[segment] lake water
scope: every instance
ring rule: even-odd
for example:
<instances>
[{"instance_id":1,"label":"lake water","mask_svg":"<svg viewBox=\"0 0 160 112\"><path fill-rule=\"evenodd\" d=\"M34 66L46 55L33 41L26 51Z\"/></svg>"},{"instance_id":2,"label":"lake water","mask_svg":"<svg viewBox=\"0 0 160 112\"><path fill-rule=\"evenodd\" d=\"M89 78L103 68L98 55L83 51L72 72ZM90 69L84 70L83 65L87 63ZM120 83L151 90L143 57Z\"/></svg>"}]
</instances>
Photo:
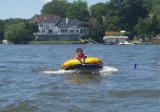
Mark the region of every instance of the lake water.
<instances>
[{"instance_id":1,"label":"lake water","mask_svg":"<svg viewBox=\"0 0 160 112\"><path fill-rule=\"evenodd\" d=\"M36 45L4 45L0 44L0 111L3 112L158 112L160 109L160 72L157 70L160 70L160 45L100 45L78 44ZM61 70L62 63L69 59L74 58L76 54L75 49L79 47L83 48L84 52L87 56L97 57L101 59L105 66L101 71L97 72L93 71L87 72L83 72L67 71ZM136 62L137 64L137 69L133 69Z\"/></svg>"}]
</instances>

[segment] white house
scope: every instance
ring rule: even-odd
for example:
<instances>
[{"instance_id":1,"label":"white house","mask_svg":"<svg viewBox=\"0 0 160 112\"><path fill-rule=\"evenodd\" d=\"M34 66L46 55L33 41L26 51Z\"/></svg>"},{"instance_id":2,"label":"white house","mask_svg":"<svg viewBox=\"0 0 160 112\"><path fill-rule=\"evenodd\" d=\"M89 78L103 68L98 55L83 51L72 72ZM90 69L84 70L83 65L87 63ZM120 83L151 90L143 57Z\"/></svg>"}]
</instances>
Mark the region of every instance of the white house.
<instances>
[{"instance_id":1,"label":"white house","mask_svg":"<svg viewBox=\"0 0 160 112\"><path fill-rule=\"evenodd\" d=\"M74 19L64 18L48 18L48 19L46 18L45 20L38 22L39 32L35 33L34 32L35 38L35 40L46 40L44 41L51 40L78 40L83 36L89 36L89 26L88 28L85 24L85 22Z\"/></svg>"},{"instance_id":2,"label":"white house","mask_svg":"<svg viewBox=\"0 0 160 112\"><path fill-rule=\"evenodd\" d=\"M123 43L129 38L126 36L104 36L103 39L104 43L107 44L117 44L121 42Z\"/></svg>"}]
</instances>

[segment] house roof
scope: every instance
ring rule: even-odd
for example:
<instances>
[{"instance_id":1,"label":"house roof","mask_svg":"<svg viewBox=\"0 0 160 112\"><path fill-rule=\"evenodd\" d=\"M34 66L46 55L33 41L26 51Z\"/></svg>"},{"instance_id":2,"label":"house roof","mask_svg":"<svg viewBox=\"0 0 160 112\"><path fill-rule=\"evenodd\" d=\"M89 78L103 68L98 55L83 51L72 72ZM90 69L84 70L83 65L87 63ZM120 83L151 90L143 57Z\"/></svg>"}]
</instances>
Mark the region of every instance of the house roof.
<instances>
[{"instance_id":1,"label":"house roof","mask_svg":"<svg viewBox=\"0 0 160 112\"><path fill-rule=\"evenodd\" d=\"M75 26L79 28L81 27L85 28L84 27L88 28L94 26L96 23L96 19L94 18L84 18L88 20L87 22L82 21L75 19L69 19L69 23L67 25L66 22L66 18L62 18L59 16L55 14L49 14L39 15L35 14L30 20L31 23L37 23L35 22L39 23L43 23L44 21L46 22L45 23L51 23L49 22L53 23L57 20L53 20L51 19L49 18L60 18L61 18L61 22L60 23L62 24L58 24L59 29L60 28L65 27L63 28L67 28ZM50 20L47 20L49 19L50 19ZM46 21L45 20L46 20L48 21Z\"/></svg>"},{"instance_id":2,"label":"house roof","mask_svg":"<svg viewBox=\"0 0 160 112\"><path fill-rule=\"evenodd\" d=\"M61 18L50 18L46 19L42 21L39 22L39 24L44 23L54 23L57 27L62 28L72 28L70 27L79 28L87 28L89 27L85 26L85 22L75 19ZM68 20L68 24L67 22Z\"/></svg>"},{"instance_id":3,"label":"house roof","mask_svg":"<svg viewBox=\"0 0 160 112\"><path fill-rule=\"evenodd\" d=\"M62 28L68 28L73 27L77 27L77 28L82 26L84 23L85 22L75 19L68 19L68 25L66 22L66 18L63 18L59 24L58 23L57 27Z\"/></svg>"},{"instance_id":4,"label":"house roof","mask_svg":"<svg viewBox=\"0 0 160 112\"><path fill-rule=\"evenodd\" d=\"M104 36L103 39L128 39L128 37L126 36Z\"/></svg>"},{"instance_id":5,"label":"house roof","mask_svg":"<svg viewBox=\"0 0 160 112\"><path fill-rule=\"evenodd\" d=\"M48 19L40 21L39 23L55 23L55 25L59 23L61 20L61 18L48 18Z\"/></svg>"},{"instance_id":6,"label":"house roof","mask_svg":"<svg viewBox=\"0 0 160 112\"><path fill-rule=\"evenodd\" d=\"M39 22L43 20L45 20L45 18L59 18L61 17L55 14L51 14L37 15L37 14L33 16L30 20L31 23Z\"/></svg>"}]
</instances>

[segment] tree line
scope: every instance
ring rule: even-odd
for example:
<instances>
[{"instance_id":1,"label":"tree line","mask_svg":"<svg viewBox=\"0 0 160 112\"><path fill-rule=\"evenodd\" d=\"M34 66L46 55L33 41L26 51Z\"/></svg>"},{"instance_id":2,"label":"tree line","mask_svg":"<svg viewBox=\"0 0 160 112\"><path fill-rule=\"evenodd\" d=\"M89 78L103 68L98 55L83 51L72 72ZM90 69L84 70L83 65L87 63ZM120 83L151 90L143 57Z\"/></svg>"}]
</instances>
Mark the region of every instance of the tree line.
<instances>
[{"instance_id":1,"label":"tree line","mask_svg":"<svg viewBox=\"0 0 160 112\"><path fill-rule=\"evenodd\" d=\"M38 31L38 27L36 23L29 23L29 20L17 18L13 19L15 18L9 18L11 19L1 20L0 21L0 40L2 41L4 39L9 41L13 43L19 43L23 41L30 41L34 39L33 33Z\"/></svg>"},{"instance_id":2,"label":"tree line","mask_svg":"<svg viewBox=\"0 0 160 112\"><path fill-rule=\"evenodd\" d=\"M156 35L160 34L160 1L158 0L110 0L109 2L103 3L98 3L93 5L89 7L86 1L80 0L75 1L72 3L70 3L66 0L52 0L52 1L44 5L41 11L42 14L46 14L48 13L60 15L62 17L66 17L74 19L85 20L85 18L90 18L88 17L96 18L97 22L97 23L91 30L90 37L95 40L101 43L102 39L102 37L106 34L103 32L108 31L115 31L120 32L118 31L124 30L128 32L130 32L129 39L133 39L135 35L143 39L148 38L152 38L156 37Z\"/></svg>"},{"instance_id":3,"label":"tree line","mask_svg":"<svg viewBox=\"0 0 160 112\"><path fill-rule=\"evenodd\" d=\"M104 35L105 35L105 31L115 31L120 32L118 31L124 30L128 32L130 32L129 39L133 39L135 35L143 39L148 38L152 38L156 37L156 35L160 34L160 1L158 0L110 0L109 2L103 3L98 3L93 5L89 7L87 2L82 0L78 0L74 1L71 3L66 0L51 0L53 1L47 3L43 6L41 10L41 14L56 14L60 16L61 17L67 17L73 19L77 19L85 21L87 17L88 18L96 18L96 25L91 28L90 37L91 38L99 42L101 42ZM0 20L0 39L3 39L3 37L8 38L13 38L12 35L18 35L14 33L16 32L15 31L19 30L19 32L23 32L20 30L25 29L25 31L23 31L25 35L31 35L31 33L36 32L38 29L36 25L30 23L25 20L6 20L4 21ZM30 36L23 36L23 39L18 39L18 41L23 40L31 40L31 38L26 38ZM19 23L15 25L10 24L16 22L14 21L18 22ZM15 29L13 27L21 27L21 29ZM15 30L11 31L13 29Z\"/></svg>"}]
</instances>

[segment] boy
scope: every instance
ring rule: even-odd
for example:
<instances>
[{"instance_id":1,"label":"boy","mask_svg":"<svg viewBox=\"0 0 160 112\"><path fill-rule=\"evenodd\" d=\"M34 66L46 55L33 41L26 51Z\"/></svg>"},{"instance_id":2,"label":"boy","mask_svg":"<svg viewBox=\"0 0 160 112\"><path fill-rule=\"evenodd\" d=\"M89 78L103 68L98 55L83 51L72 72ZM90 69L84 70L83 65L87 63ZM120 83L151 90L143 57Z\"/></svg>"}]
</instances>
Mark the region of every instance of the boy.
<instances>
[{"instance_id":1,"label":"boy","mask_svg":"<svg viewBox=\"0 0 160 112\"><path fill-rule=\"evenodd\" d=\"M76 52L77 54L75 58L77 58L88 57L82 52L84 51L80 48L77 48Z\"/></svg>"}]
</instances>

